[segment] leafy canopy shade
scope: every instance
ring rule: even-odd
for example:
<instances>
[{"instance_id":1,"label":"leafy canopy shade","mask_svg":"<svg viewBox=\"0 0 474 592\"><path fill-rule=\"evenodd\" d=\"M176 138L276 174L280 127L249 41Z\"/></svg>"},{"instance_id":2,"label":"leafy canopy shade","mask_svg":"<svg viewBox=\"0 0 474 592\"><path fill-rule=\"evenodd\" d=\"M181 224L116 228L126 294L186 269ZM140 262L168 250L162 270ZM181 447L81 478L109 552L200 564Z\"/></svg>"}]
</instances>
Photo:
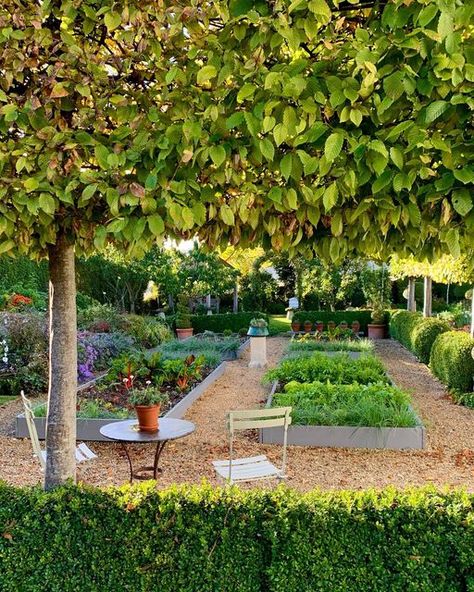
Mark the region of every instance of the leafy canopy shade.
<instances>
[{"instance_id":1,"label":"leafy canopy shade","mask_svg":"<svg viewBox=\"0 0 474 592\"><path fill-rule=\"evenodd\" d=\"M448 251L456 256L465 245L474 246L474 211L470 186L474 180L472 133L474 54L471 22L473 3L450 0L387 2L380 16L376 10L339 12L323 0L278 0L273 3L239 0L211 3L97 2L23 2L6 0L0 9L0 252L18 250L42 255L61 227L75 241L77 252L103 246L108 238L123 242L139 253L155 236L200 234L210 244L229 241L247 246L260 238L275 248L339 259L356 249L370 255L391 251Z\"/></svg>"},{"instance_id":2,"label":"leafy canopy shade","mask_svg":"<svg viewBox=\"0 0 474 592\"><path fill-rule=\"evenodd\" d=\"M429 277L436 282L446 284L462 284L474 281L474 273L473 268L474 258L471 253L471 256L463 256L456 258L449 255L444 255L432 262L426 260L420 261L412 256L405 258L401 258L397 256L392 257L390 264L390 277L395 280L411 277L421 277L425 276Z\"/></svg>"}]
</instances>

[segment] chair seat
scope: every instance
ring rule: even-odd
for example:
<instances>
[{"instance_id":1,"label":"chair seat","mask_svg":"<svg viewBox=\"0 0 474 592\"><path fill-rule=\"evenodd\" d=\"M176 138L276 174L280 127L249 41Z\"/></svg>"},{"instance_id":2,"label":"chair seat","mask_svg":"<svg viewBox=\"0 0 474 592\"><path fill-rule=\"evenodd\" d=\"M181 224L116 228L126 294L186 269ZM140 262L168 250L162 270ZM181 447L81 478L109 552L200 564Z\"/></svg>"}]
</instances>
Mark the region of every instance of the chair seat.
<instances>
[{"instance_id":1,"label":"chair seat","mask_svg":"<svg viewBox=\"0 0 474 592\"><path fill-rule=\"evenodd\" d=\"M276 467L268 460L266 456L262 455L260 456L236 459L232 460L231 481L248 481L265 478L276 477L283 478L283 474L281 470ZM214 467L219 476L226 480L229 479L229 460L213 461Z\"/></svg>"},{"instance_id":2,"label":"chair seat","mask_svg":"<svg viewBox=\"0 0 474 592\"><path fill-rule=\"evenodd\" d=\"M85 443L81 443L76 447L75 452L75 458L77 463L79 463L95 459L97 456ZM45 464L46 462L47 454L45 450L41 450L41 456Z\"/></svg>"}]
</instances>

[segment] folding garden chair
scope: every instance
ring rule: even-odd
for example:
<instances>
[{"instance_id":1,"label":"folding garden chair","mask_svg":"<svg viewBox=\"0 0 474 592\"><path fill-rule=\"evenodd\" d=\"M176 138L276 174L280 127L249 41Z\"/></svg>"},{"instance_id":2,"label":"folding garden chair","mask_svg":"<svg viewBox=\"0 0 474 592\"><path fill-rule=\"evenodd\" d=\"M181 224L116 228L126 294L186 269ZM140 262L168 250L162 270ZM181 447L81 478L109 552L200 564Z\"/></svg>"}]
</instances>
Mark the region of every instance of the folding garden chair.
<instances>
[{"instance_id":1,"label":"folding garden chair","mask_svg":"<svg viewBox=\"0 0 474 592\"><path fill-rule=\"evenodd\" d=\"M41 448L34 420L34 415L31 403L24 393L24 391L21 391L21 395L25 412L25 416L32 445L33 453L38 459L40 463L42 472L44 472L46 467L46 451ZM77 464L97 458L97 455L84 443L80 443L75 450L75 456Z\"/></svg>"},{"instance_id":2,"label":"folding garden chair","mask_svg":"<svg viewBox=\"0 0 474 592\"><path fill-rule=\"evenodd\" d=\"M283 407L269 409L233 411L228 413L228 427L230 434L230 451L229 460L213 461L213 465L219 477L230 483L251 481L255 480L272 478L285 479L287 439L287 433L288 427L291 423L291 407ZM259 428L280 427L284 428L284 433L282 467L279 469L269 461L265 455L233 459L233 440L235 431Z\"/></svg>"}]
</instances>

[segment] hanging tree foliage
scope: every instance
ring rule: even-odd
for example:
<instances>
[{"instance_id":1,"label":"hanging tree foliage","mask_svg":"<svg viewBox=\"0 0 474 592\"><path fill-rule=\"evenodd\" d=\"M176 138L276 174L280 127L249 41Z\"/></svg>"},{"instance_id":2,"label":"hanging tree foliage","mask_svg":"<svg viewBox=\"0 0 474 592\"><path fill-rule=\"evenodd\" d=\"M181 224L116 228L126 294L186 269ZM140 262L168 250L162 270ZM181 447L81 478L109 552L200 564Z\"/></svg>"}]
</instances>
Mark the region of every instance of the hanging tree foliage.
<instances>
[{"instance_id":1,"label":"hanging tree foliage","mask_svg":"<svg viewBox=\"0 0 474 592\"><path fill-rule=\"evenodd\" d=\"M474 8L468 0L389 1L384 7L360 11L328 4L325 0L293 0L170 3L145 0L43 0L3 0L0 13L0 253L26 253L35 257L49 256L51 284L51 360L46 479L51 486L74 474L73 431L75 386L74 254L87 253L112 241L140 255L158 236L188 237L198 234L208 244L270 245L275 249L338 260L355 251L371 255L394 251L449 251L456 256L464 246L474 246L474 208L469 186L474 181L472 135L474 51L470 22Z\"/></svg>"}]
</instances>

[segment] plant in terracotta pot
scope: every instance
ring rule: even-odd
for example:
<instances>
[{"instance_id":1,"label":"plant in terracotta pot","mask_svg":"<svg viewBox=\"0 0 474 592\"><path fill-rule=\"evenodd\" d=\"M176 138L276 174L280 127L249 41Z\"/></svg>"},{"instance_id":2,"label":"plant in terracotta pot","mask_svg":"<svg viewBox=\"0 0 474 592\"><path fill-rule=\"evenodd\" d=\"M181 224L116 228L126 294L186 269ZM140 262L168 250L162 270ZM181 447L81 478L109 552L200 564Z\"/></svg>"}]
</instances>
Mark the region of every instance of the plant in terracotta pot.
<instances>
[{"instance_id":1,"label":"plant in terracotta pot","mask_svg":"<svg viewBox=\"0 0 474 592\"><path fill-rule=\"evenodd\" d=\"M352 333L353 331L354 336L358 337L360 330L360 322L356 320L354 320L351 325Z\"/></svg>"},{"instance_id":2,"label":"plant in terracotta pot","mask_svg":"<svg viewBox=\"0 0 474 592\"><path fill-rule=\"evenodd\" d=\"M335 321L331 321L333 320L329 321L328 322L328 331L334 331L336 327Z\"/></svg>"},{"instance_id":3,"label":"plant in terracotta pot","mask_svg":"<svg viewBox=\"0 0 474 592\"><path fill-rule=\"evenodd\" d=\"M304 323L304 331L307 333L311 332L311 331L313 327L313 323L309 320L305 320Z\"/></svg>"},{"instance_id":4,"label":"plant in terracotta pot","mask_svg":"<svg viewBox=\"0 0 474 592\"><path fill-rule=\"evenodd\" d=\"M324 330L324 322L322 321L316 321L315 326L316 326L316 330L318 333L322 333Z\"/></svg>"},{"instance_id":5,"label":"plant in terracotta pot","mask_svg":"<svg viewBox=\"0 0 474 592\"><path fill-rule=\"evenodd\" d=\"M348 324L347 321L341 321L339 325L339 328L342 330L346 330L348 328Z\"/></svg>"},{"instance_id":6,"label":"plant in terracotta pot","mask_svg":"<svg viewBox=\"0 0 474 592\"><path fill-rule=\"evenodd\" d=\"M301 322L298 320L293 320L291 324L291 327L292 331L296 333L300 331L301 329Z\"/></svg>"},{"instance_id":7,"label":"plant in terracotta pot","mask_svg":"<svg viewBox=\"0 0 474 592\"><path fill-rule=\"evenodd\" d=\"M266 320L262 318L253 318L250 322L250 326L247 335L251 337L258 337L265 336L269 335L268 328L268 324Z\"/></svg>"},{"instance_id":8,"label":"plant in terracotta pot","mask_svg":"<svg viewBox=\"0 0 474 592\"><path fill-rule=\"evenodd\" d=\"M182 340L192 336L193 334L193 330L191 321L191 317L186 296L181 296L178 301L177 309L177 313L175 319L175 323L177 336L179 340Z\"/></svg>"},{"instance_id":9,"label":"plant in terracotta pot","mask_svg":"<svg viewBox=\"0 0 474 592\"><path fill-rule=\"evenodd\" d=\"M151 433L158 431L159 425L159 416L162 403L166 403L169 398L167 394L160 392L159 388L147 381L147 386L144 388L135 388L130 389L129 403L134 407L137 414L139 430L144 432Z\"/></svg>"},{"instance_id":10,"label":"plant in terracotta pot","mask_svg":"<svg viewBox=\"0 0 474 592\"><path fill-rule=\"evenodd\" d=\"M368 337L371 339L384 339L386 330L385 321L385 311L382 302L375 302L373 305L372 316L371 314L372 323L368 325Z\"/></svg>"}]
</instances>

